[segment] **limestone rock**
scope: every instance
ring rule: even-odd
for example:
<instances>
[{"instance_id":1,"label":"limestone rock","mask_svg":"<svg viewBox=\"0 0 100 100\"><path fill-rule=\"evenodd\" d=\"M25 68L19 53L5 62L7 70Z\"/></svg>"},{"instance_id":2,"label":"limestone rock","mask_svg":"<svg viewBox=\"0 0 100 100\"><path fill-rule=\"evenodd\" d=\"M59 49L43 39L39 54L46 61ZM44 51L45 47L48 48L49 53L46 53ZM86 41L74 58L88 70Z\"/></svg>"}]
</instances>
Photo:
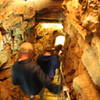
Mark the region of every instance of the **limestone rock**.
<instances>
[{"instance_id":1,"label":"limestone rock","mask_svg":"<svg viewBox=\"0 0 100 100\"><path fill-rule=\"evenodd\" d=\"M0 33L0 51L4 49L3 40L3 38L1 32Z\"/></svg>"},{"instance_id":2,"label":"limestone rock","mask_svg":"<svg viewBox=\"0 0 100 100\"><path fill-rule=\"evenodd\" d=\"M32 4L28 4L23 0L6 0L6 2L3 1L5 0L0 0L3 2L0 2L2 6L0 6L0 24L1 22L3 26L6 31L9 30L13 30L16 26L16 24L20 24L18 23L24 24L24 20L29 19L26 21L31 21L29 20L30 18L33 24L31 24L33 27L34 23L33 21L34 19L35 18L31 19L34 15L35 17L35 12L34 5ZM24 30L25 32L25 29Z\"/></svg>"},{"instance_id":3,"label":"limestone rock","mask_svg":"<svg viewBox=\"0 0 100 100\"><path fill-rule=\"evenodd\" d=\"M4 21L3 26L6 30L13 27L18 23L22 22L22 17L17 17L11 16L13 17L10 17L6 20Z\"/></svg>"},{"instance_id":4,"label":"limestone rock","mask_svg":"<svg viewBox=\"0 0 100 100\"><path fill-rule=\"evenodd\" d=\"M82 74L77 77L73 80L73 87L77 95L77 100L99 100L100 99L99 92L97 92L93 84L91 84L91 81L89 77L88 78L88 74L84 73L85 74Z\"/></svg>"},{"instance_id":5,"label":"limestone rock","mask_svg":"<svg viewBox=\"0 0 100 100\"><path fill-rule=\"evenodd\" d=\"M85 93L84 89L82 89L86 86L83 87L82 87L84 83L83 80L87 80L86 78L89 77L93 80L85 84L94 84L99 87L100 87L100 1L98 0L64 0L63 5L64 12L65 18L63 25L64 25L64 31L66 34L66 41L68 37L69 38L71 39L67 42L69 43L65 43L65 48L64 46L65 52L66 52L64 56L66 56L63 62L65 67L64 68L66 78L66 82L68 82L68 79L74 80L75 86L74 88L76 89L80 96L77 100L97 100L95 99L99 100L100 98L96 98L96 95L94 98L88 97L90 96L86 94ZM83 79L84 75L79 75L83 73L84 72L88 72L88 75ZM76 71L71 75L69 75L67 74L71 72L71 69L73 69ZM72 44L72 39L75 43L75 39L77 40L75 46L69 44ZM75 77L76 73L79 70L81 70L81 72L76 74L80 76L76 78ZM92 87L95 89L91 90L96 94L97 90L96 89L98 88ZM81 57L79 58L76 57L80 52L81 49ZM67 84L71 86L72 85L72 81L71 81ZM80 47L79 51L73 49L76 48L77 48L78 45L79 49ZM88 93L89 94L88 89L86 90ZM77 51L78 53L76 54L75 52ZM78 64L75 63L79 62L78 63ZM88 86L85 87L89 88L88 87ZM79 67L76 67L77 66Z\"/></svg>"},{"instance_id":6,"label":"limestone rock","mask_svg":"<svg viewBox=\"0 0 100 100\"><path fill-rule=\"evenodd\" d=\"M96 54L96 52L91 48L86 48L88 49L84 50L84 52L82 56L82 59L83 63L88 71L88 72L92 79L94 83L95 84L100 87L100 65L98 57Z\"/></svg>"},{"instance_id":7,"label":"limestone rock","mask_svg":"<svg viewBox=\"0 0 100 100\"><path fill-rule=\"evenodd\" d=\"M91 43L92 47L96 53L97 59L98 57L98 62L100 62L100 38L99 37L95 37L93 38Z\"/></svg>"},{"instance_id":8,"label":"limestone rock","mask_svg":"<svg viewBox=\"0 0 100 100\"><path fill-rule=\"evenodd\" d=\"M0 51L0 68L4 63L8 63L7 62L11 56L11 50L10 45L5 45L7 46L3 49L5 50Z\"/></svg>"}]
</instances>

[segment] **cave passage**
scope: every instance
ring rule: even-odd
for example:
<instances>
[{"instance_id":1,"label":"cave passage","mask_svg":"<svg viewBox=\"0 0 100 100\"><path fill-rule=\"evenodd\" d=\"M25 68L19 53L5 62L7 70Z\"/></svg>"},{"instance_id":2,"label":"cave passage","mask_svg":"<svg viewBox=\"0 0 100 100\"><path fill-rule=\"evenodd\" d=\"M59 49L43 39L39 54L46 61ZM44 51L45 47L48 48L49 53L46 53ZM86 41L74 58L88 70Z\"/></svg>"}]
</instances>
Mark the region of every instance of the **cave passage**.
<instances>
[{"instance_id":1,"label":"cave passage","mask_svg":"<svg viewBox=\"0 0 100 100\"><path fill-rule=\"evenodd\" d=\"M13 64L17 61L18 57L18 53L19 47L23 42L28 42L32 43L33 47L33 61L36 61L37 57L44 52L46 47L50 47L54 49L54 54L59 55L61 63L59 71L58 68L55 72L54 82L57 84L62 84L68 87L68 91L63 91L60 95L55 95L51 93L46 89L44 89L44 100L100 100L100 0L0 0L0 100L30 100L29 96L28 96L21 91L20 87L12 84L12 68ZM36 95L35 98L37 100L41 100L40 95Z\"/></svg>"}]
</instances>

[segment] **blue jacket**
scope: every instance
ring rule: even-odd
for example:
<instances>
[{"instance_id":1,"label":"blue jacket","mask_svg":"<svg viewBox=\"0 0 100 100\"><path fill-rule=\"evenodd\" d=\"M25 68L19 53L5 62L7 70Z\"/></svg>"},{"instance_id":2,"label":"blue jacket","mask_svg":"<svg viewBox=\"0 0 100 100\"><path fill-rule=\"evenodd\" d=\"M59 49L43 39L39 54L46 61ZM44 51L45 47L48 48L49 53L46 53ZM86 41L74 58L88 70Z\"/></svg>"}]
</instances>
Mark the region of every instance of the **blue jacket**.
<instances>
[{"instance_id":1,"label":"blue jacket","mask_svg":"<svg viewBox=\"0 0 100 100\"><path fill-rule=\"evenodd\" d=\"M54 55L46 56L42 54L38 56L37 61L37 62L40 66L43 71L51 78L53 78L55 73L55 69L58 68L59 68L60 64L60 62L58 56Z\"/></svg>"},{"instance_id":2,"label":"blue jacket","mask_svg":"<svg viewBox=\"0 0 100 100\"><path fill-rule=\"evenodd\" d=\"M38 65L34 63L33 62L33 61L29 59L30 60L18 61L16 62L12 68L13 76L13 84L15 85L19 85L23 91L24 92L27 94L31 95L35 95L39 93L42 89L44 87L48 88L49 90L50 91L56 94L60 92L62 90L62 86L58 85L56 85L52 83L51 82L47 76L48 75L45 75L39 66L40 65Z\"/></svg>"}]
</instances>

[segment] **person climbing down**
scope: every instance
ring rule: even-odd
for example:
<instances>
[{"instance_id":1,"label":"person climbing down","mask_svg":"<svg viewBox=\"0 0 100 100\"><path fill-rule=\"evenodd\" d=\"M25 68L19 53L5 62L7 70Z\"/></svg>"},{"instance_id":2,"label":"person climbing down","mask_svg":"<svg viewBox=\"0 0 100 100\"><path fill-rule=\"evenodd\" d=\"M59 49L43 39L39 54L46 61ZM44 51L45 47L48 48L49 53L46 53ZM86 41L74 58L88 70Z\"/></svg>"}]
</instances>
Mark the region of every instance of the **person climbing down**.
<instances>
[{"instance_id":1,"label":"person climbing down","mask_svg":"<svg viewBox=\"0 0 100 100\"><path fill-rule=\"evenodd\" d=\"M19 85L24 93L30 96L31 99L32 97L32 100L34 100L33 96L39 94L42 89L42 88L46 88L51 92L55 94L59 94L62 90L64 88L60 85L57 85L53 83L51 83L51 81L48 76L44 73L39 65L33 62L35 61L32 60L33 56L33 47L31 43L29 42L24 42L24 44L23 42L19 48L19 57L18 59L14 64L12 68L12 80L14 81L12 81L14 85Z\"/></svg>"},{"instance_id":2,"label":"person climbing down","mask_svg":"<svg viewBox=\"0 0 100 100\"><path fill-rule=\"evenodd\" d=\"M54 55L53 52L54 50L50 47L46 47L46 49L45 49L43 54L39 55L37 58L37 62L40 66L44 73L49 76L49 77L52 81L54 78L56 68L59 68L60 66L60 61L57 55Z\"/></svg>"}]
</instances>

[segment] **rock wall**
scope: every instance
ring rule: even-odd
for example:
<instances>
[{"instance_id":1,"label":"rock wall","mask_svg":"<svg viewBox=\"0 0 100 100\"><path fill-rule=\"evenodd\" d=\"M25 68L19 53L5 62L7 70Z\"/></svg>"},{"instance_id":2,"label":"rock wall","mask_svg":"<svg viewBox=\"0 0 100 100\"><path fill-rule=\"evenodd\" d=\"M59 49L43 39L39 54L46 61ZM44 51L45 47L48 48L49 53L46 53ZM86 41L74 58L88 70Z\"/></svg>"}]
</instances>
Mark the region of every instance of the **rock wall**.
<instances>
[{"instance_id":1,"label":"rock wall","mask_svg":"<svg viewBox=\"0 0 100 100\"><path fill-rule=\"evenodd\" d=\"M29 41L33 43L34 49L34 58L40 54L46 46L52 45L53 41L55 37L53 34L53 33L56 29L51 30L45 29L41 28L43 27L37 27L39 26L38 24L35 29L34 26L38 23L35 23L35 17L36 11L40 10L45 7L51 5L49 4L53 4L53 1L49 0L35 0L37 1L31 0L0 0L0 100L29 100L29 97L26 97L26 95L24 95L18 86L14 86L12 83L11 74L12 76L11 68L13 64L16 60L17 56L17 51L20 44L24 41Z\"/></svg>"},{"instance_id":2,"label":"rock wall","mask_svg":"<svg viewBox=\"0 0 100 100\"><path fill-rule=\"evenodd\" d=\"M33 2L29 3L30 2L26 2L23 0L0 0L0 100L19 100L24 99L24 96L22 92L21 92L19 87L17 87L13 86L11 76L11 68L13 64L16 59L16 55L18 48L18 46L24 41L28 39L25 36L28 34L32 34L28 32L35 24L35 8L34 10Z\"/></svg>"},{"instance_id":3,"label":"rock wall","mask_svg":"<svg viewBox=\"0 0 100 100\"><path fill-rule=\"evenodd\" d=\"M100 51L99 53L100 45L100 1L98 0L64 0L63 5L62 4L64 11L65 15L65 19L63 24L64 26L64 31L66 34L66 41L64 49L64 55L66 55L64 62L64 67L65 71L64 72L66 80L66 82L73 92L73 88L74 90L74 91L72 95L72 100L76 99L74 97L76 94L77 100L99 100L100 98L100 92L99 94L100 88ZM92 91L92 93L88 92L91 91Z\"/></svg>"},{"instance_id":4,"label":"rock wall","mask_svg":"<svg viewBox=\"0 0 100 100\"><path fill-rule=\"evenodd\" d=\"M33 2L29 3L31 2L26 2L23 0L5 0L7 1L3 0L0 0L0 6L1 4L0 9L0 30L3 36L2 35L3 40L3 44L11 42L12 44L16 44L12 46L12 49L15 50L17 49L17 46L15 45L18 45L23 41L25 40L25 35L26 33L29 34L28 30L32 28L34 26L35 22L35 11L34 4ZM7 33L8 37L6 35Z\"/></svg>"}]
</instances>

